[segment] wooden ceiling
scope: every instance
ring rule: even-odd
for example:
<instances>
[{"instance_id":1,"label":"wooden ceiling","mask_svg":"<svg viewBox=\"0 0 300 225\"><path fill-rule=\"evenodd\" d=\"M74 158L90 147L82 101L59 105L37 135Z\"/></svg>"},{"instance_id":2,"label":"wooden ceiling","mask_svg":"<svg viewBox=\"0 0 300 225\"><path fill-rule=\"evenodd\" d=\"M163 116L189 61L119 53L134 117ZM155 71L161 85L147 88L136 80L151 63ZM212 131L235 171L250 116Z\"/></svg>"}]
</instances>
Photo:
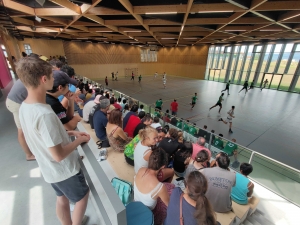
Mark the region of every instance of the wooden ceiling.
<instances>
[{"instance_id":1,"label":"wooden ceiling","mask_svg":"<svg viewBox=\"0 0 300 225\"><path fill-rule=\"evenodd\" d=\"M25 37L60 39L76 41L87 41L105 43L124 43L138 45L180 46L191 45L199 45L209 43L226 43L249 42L283 39L300 39L300 0L173 0L75 0L71 1L65 0L46 0L43 7L34 0L1 0L13 22L16 29ZM42 18L41 22L35 21L35 16Z\"/></svg>"}]
</instances>

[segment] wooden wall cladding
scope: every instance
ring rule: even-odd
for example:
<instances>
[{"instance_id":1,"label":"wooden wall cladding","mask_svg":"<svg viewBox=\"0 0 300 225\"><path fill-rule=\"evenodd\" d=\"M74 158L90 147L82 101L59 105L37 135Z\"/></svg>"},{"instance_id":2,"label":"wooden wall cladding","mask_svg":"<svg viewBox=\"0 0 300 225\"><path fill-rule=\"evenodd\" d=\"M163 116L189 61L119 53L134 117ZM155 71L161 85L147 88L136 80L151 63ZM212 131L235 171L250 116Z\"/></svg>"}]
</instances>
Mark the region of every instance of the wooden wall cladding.
<instances>
[{"instance_id":1,"label":"wooden wall cladding","mask_svg":"<svg viewBox=\"0 0 300 225\"><path fill-rule=\"evenodd\" d=\"M95 44L91 43L75 42L63 42L64 51L68 59L69 64L75 65L78 64L113 64L136 63L141 63L140 58L140 47L128 45ZM157 53L157 63L182 64L199 65L206 66L207 57L208 53L208 46L190 46L192 47L160 48Z\"/></svg>"}]
</instances>

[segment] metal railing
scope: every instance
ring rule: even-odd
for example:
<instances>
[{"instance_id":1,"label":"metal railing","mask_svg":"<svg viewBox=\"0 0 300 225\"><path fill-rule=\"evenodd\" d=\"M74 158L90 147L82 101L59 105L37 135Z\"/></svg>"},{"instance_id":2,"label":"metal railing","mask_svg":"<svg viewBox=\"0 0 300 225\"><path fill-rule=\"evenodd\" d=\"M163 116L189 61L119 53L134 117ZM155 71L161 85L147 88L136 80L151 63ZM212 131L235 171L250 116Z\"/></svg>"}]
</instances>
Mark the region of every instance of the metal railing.
<instances>
[{"instance_id":1,"label":"metal railing","mask_svg":"<svg viewBox=\"0 0 300 225\"><path fill-rule=\"evenodd\" d=\"M298 194L300 190L300 170L294 168L246 147L239 144L235 143L238 147L238 154L237 158L240 163L247 162L253 166L253 171L249 177L251 179L278 195L282 197L295 205L300 206L300 195ZM167 125L171 128L183 131L183 136L185 140L196 142L199 137L198 133L206 133L206 147L212 152L212 156L214 157L224 149L219 147L219 148L215 146L215 139L222 140L225 146L228 142L233 142L222 137L196 126L193 124L181 119L159 111L161 115L160 121L163 126ZM126 98L135 104L144 105L144 111L154 116L155 111L155 107L142 102L134 98L116 90L112 90L116 97ZM178 121L183 121L180 123L169 123L161 119L164 116L169 116L170 118L174 118ZM238 163L231 163L230 168L236 172L240 172ZM189 132L191 127L196 128L196 133L192 134ZM84 80L95 84L99 84L85 77ZM231 162L232 162L235 156L230 156Z\"/></svg>"}]
</instances>

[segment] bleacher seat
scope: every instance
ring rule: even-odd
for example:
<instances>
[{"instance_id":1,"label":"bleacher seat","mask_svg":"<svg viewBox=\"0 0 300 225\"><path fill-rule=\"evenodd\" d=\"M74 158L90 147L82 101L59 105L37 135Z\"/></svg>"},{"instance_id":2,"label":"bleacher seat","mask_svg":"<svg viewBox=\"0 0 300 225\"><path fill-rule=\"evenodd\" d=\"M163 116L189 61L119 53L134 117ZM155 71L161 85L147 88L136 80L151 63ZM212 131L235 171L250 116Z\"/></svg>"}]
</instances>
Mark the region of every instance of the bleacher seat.
<instances>
[{"instance_id":1,"label":"bleacher seat","mask_svg":"<svg viewBox=\"0 0 300 225\"><path fill-rule=\"evenodd\" d=\"M250 205L246 204L248 205L242 205L238 204L233 201L232 202L232 206L234 214L237 216L240 221L241 224L246 218L250 210Z\"/></svg>"},{"instance_id":2,"label":"bleacher seat","mask_svg":"<svg viewBox=\"0 0 300 225\"><path fill-rule=\"evenodd\" d=\"M250 207L249 215L251 215L256 211L258 204L260 201L261 200L257 197L253 196L250 198L249 197L248 204Z\"/></svg>"},{"instance_id":3,"label":"bleacher seat","mask_svg":"<svg viewBox=\"0 0 300 225\"><path fill-rule=\"evenodd\" d=\"M217 221L222 225L232 225L234 222L236 215L231 211L224 213L218 213L216 212L217 217Z\"/></svg>"},{"instance_id":4,"label":"bleacher seat","mask_svg":"<svg viewBox=\"0 0 300 225\"><path fill-rule=\"evenodd\" d=\"M130 202L126 207L126 213L127 221L127 225L153 225L154 223L154 219L152 211L142 203L140 202Z\"/></svg>"}]
</instances>

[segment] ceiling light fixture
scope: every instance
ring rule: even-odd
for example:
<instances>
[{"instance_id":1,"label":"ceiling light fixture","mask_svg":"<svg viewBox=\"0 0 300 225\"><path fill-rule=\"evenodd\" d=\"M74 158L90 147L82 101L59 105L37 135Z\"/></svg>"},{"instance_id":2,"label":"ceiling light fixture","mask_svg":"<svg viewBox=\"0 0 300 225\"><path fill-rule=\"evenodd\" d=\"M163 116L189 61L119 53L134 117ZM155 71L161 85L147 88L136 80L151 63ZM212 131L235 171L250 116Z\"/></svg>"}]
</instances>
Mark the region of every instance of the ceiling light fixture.
<instances>
[{"instance_id":1,"label":"ceiling light fixture","mask_svg":"<svg viewBox=\"0 0 300 225\"><path fill-rule=\"evenodd\" d=\"M142 31L134 30L131 30L127 31L123 31L126 32L140 32Z\"/></svg>"},{"instance_id":2,"label":"ceiling light fixture","mask_svg":"<svg viewBox=\"0 0 300 225\"><path fill-rule=\"evenodd\" d=\"M145 13L146 15L157 14L177 14L177 12L148 12L150 13Z\"/></svg>"},{"instance_id":3,"label":"ceiling light fixture","mask_svg":"<svg viewBox=\"0 0 300 225\"><path fill-rule=\"evenodd\" d=\"M75 38L78 39L89 39L87 38Z\"/></svg>"},{"instance_id":4,"label":"ceiling light fixture","mask_svg":"<svg viewBox=\"0 0 300 225\"><path fill-rule=\"evenodd\" d=\"M128 42L131 43L140 43L138 42Z\"/></svg>"},{"instance_id":5,"label":"ceiling light fixture","mask_svg":"<svg viewBox=\"0 0 300 225\"><path fill-rule=\"evenodd\" d=\"M282 31L282 29L261 29L263 30L259 30L262 31Z\"/></svg>"},{"instance_id":6,"label":"ceiling light fixture","mask_svg":"<svg viewBox=\"0 0 300 225\"><path fill-rule=\"evenodd\" d=\"M224 31L245 31L247 30L239 29L228 29L226 30Z\"/></svg>"},{"instance_id":7,"label":"ceiling light fixture","mask_svg":"<svg viewBox=\"0 0 300 225\"><path fill-rule=\"evenodd\" d=\"M101 33L108 32L114 32L112 31L95 31L98 32L103 32Z\"/></svg>"},{"instance_id":8,"label":"ceiling light fixture","mask_svg":"<svg viewBox=\"0 0 300 225\"><path fill-rule=\"evenodd\" d=\"M233 12L233 10L222 10L218 11L198 11L198 13L222 13Z\"/></svg>"},{"instance_id":9,"label":"ceiling light fixture","mask_svg":"<svg viewBox=\"0 0 300 225\"><path fill-rule=\"evenodd\" d=\"M182 38L185 39L198 39L196 38L190 37L192 38Z\"/></svg>"},{"instance_id":10,"label":"ceiling light fixture","mask_svg":"<svg viewBox=\"0 0 300 225\"><path fill-rule=\"evenodd\" d=\"M185 26L181 26L181 33L183 31L184 27Z\"/></svg>"},{"instance_id":11,"label":"ceiling light fixture","mask_svg":"<svg viewBox=\"0 0 300 225\"><path fill-rule=\"evenodd\" d=\"M176 39L174 38L160 38L163 39Z\"/></svg>"},{"instance_id":12,"label":"ceiling light fixture","mask_svg":"<svg viewBox=\"0 0 300 225\"><path fill-rule=\"evenodd\" d=\"M131 39L135 39L133 37L129 36L127 36Z\"/></svg>"}]
</instances>

